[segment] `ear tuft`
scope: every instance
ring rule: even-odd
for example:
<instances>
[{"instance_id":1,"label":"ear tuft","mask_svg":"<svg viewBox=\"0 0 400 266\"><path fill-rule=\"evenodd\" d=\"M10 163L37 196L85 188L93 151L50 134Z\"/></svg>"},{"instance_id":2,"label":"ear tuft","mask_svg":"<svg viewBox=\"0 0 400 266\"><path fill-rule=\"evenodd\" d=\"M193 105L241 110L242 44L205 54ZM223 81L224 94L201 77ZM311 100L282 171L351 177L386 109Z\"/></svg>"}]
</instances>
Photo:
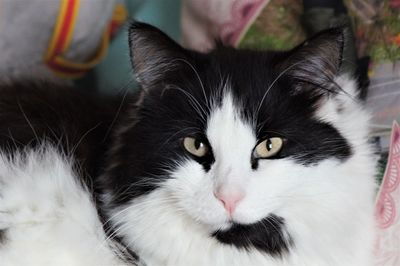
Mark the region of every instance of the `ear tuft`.
<instances>
[{"instance_id":1,"label":"ear tuft","mask_svg":"<svg viewBox=\"0 0 400 266\"><path fill-rule=\"evenodd\" d=\"M179 45L164 33L155 27L145 23L135 21L131 23L129 30L129 42L131 62L138 82L145 88L149 87L161 81L172 71L176 71L179 66L178 60L184 58L185 50Z\"/></svg>"}]
</instances>

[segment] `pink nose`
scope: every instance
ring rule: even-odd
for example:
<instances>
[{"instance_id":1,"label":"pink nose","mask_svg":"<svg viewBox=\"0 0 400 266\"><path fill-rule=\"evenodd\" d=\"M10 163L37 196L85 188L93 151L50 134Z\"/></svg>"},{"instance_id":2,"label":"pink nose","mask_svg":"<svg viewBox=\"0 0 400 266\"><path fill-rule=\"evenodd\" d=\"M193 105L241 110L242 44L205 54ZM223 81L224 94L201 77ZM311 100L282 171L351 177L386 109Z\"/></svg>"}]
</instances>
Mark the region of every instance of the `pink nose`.
<instances>
[{"instance_id":1,"label":"pink nose","mask_svg":"<svg viewBox=\"0 0 400 266\"><path fill-rule=\"evenodd\" d=\"M220 192L222 191L218 191L214 193L215 197L221 201L223 203L224 207L230 215L232 215L239 202L244 198L245 194L240 192L232 194L222 193Z\"/></svg>"}]
</instances>

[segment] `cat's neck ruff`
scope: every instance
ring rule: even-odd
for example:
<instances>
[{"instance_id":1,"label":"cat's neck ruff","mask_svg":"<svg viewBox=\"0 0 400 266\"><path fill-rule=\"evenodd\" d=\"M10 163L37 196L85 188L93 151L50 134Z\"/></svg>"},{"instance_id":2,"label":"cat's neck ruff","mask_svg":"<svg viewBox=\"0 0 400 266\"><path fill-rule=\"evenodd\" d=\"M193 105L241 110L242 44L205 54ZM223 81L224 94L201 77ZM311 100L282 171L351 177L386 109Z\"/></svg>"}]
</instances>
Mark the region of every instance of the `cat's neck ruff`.
<instances>
[{"instance_id":1,"label":"cat's neck ruff","mask_svg":"<svg viewBox=\"0 0 400 266\"><path fill-rule=\"evenodd\" d=\"M337 215L343 215L338 220L352 219L346 222L342 221L343 231L341 235L337 235L337 220L331 220L332 213L326 216L326 209L322 208L317 211L311 203L308 209L306 204L298 209L295 207L285 214L291 234L296 244L281 258L273 257L254 249L246 250L223 244L211 237L211 232L200 224L176 210L167 191L159 189L142 198L134 200L131 204L110 213L118 236L122 237L124 244L134 250L147 265L229 265L300 266L327 265L326 261L330 261L332 265L357 265L361 258L366 258L363 265L369 265L368 259L372 253L370 242L373 235L373 220L368 218L372 211L366 201L362 211L355 206L362 206L364 198L357 202L338 201L335 205ZM336 200L327 196L321 198L321 206L330 201ZM353 246L361 246L366 249L350 252ZM354 208L341 209L342 204L353 205ZM346 190L345 184L340 189ZM335 254L342 254L342 256L335 256ZM343 172L348 171L343 167ZM354 212L349 214L349 209Z\"/></svg>"},{"instance_id":2,"label":"cat's neck ruff","mask_svg":"<svg viewBox=\"0 0 400 266\"><path fill-rule=\"evenodd\" d=\"M240 250L232 246L220 244L216 239L211 237L211 233L202 225L193 221L182 213L176 212L175 208L171 208L171 200L166 191L161 190L157 190L142 198L134 200L129 206L115 210L110 214L115 225L116 232L123 237L124 244L132 247L146 265L213 265L281 265L281 263L276 264L276 261L267 255L257 251L248 252L245 250Z\"/></svg>"}]
</instances>

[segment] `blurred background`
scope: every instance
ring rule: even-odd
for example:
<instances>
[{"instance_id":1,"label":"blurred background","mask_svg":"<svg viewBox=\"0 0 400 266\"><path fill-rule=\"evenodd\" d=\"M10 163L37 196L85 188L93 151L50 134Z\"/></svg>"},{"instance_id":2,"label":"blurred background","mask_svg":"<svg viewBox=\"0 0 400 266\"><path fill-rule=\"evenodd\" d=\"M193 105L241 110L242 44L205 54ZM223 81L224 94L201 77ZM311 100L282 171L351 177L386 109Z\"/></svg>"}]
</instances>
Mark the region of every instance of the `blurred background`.
<instances>
[{"instance_id":1,"label":"blurred background","mask_svg":"<svg viewBox=\"0 0 400 266\"><path fill-rule=\"evenodd\" d=\"M40 79L51 80L58 83L75 84L86 90L106 94L117 94L128 89L134 90L137 86L130 66L127 36L127 25L130 19L134 19L150 23L160 28L186 47L205 52L213 48L216 38L228 45L245 48L283 50L292 48L317 32L330 27L345 25L349 28L345 50L342 72L356 77L360 86L360 93L367 106L373 113L373 133L370 138L375 144L382 162L381 175L383 177L393 121L400 118L400 0L212 0L31 0L0 0L0 80Z\"/></svg>"},{"instance_id":2,"label":"blurred background","mask_svg":"<svg viewBox=\"0 0 400 266\"><path fill-rule=\"evenodd\" d=\"M377 194L376 209L379 231L376 249L378 260L377 266L388 265L392 266L399 265L400 257L398 240L400 220L388 227L386 222L400 212L400 127L393 122L400 119L400 0L0 0L0 82L9 82L15 80L49 80L56 83L76 85L83 90L105 95L118 94L137 89L129 58L127 32L129 21L134 19L150 23L160 28L185 47L203 52L212 49L217 39L228 45L241 48L284 50L294 47L321 30L337 26L347 26L347 38L341 72L355 77L358 83L362 100L373 115L370 141L375 146L378 169L377 180L382 183Z\"/></svg>"}]
</instances>

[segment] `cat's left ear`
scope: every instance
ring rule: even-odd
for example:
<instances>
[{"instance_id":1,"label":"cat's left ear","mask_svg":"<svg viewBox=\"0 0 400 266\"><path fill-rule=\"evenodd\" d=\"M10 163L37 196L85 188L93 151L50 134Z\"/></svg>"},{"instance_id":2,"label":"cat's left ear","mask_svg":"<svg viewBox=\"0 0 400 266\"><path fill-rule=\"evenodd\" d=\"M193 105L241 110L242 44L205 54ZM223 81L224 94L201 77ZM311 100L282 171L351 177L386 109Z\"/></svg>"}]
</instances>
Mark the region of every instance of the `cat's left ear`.
<instances>
[{"instance_id":1,"label":"cat's left ear","mask_svg":"<svg viewBox=\"0 0 400 266\"><path fill-rule=\"evenodd\" d=\"M186 50L157 28L148 24L135 21L131 23L129 30L129 44L131 61L137 80L144 88L148 88L155 84L164 80L173 72L178 70L181 66L183 61L186 60Z\"/></svg>"},{"instance_id":2,"label":"cat's left ear","mask_svg":"<svg viewBox=\"0 0 400 266\"><path fill-rule=\"evenodd\" d=\"M345 30L342 28L333 28L321 32L290 51L288 59L284 61L281 65L280 71L298 84L311 84L320 87L327 88L329 84L331 84L335 77L339 75L340 68L343 57L343 51L345 43Z\"/></svg>"}]
</instances>

